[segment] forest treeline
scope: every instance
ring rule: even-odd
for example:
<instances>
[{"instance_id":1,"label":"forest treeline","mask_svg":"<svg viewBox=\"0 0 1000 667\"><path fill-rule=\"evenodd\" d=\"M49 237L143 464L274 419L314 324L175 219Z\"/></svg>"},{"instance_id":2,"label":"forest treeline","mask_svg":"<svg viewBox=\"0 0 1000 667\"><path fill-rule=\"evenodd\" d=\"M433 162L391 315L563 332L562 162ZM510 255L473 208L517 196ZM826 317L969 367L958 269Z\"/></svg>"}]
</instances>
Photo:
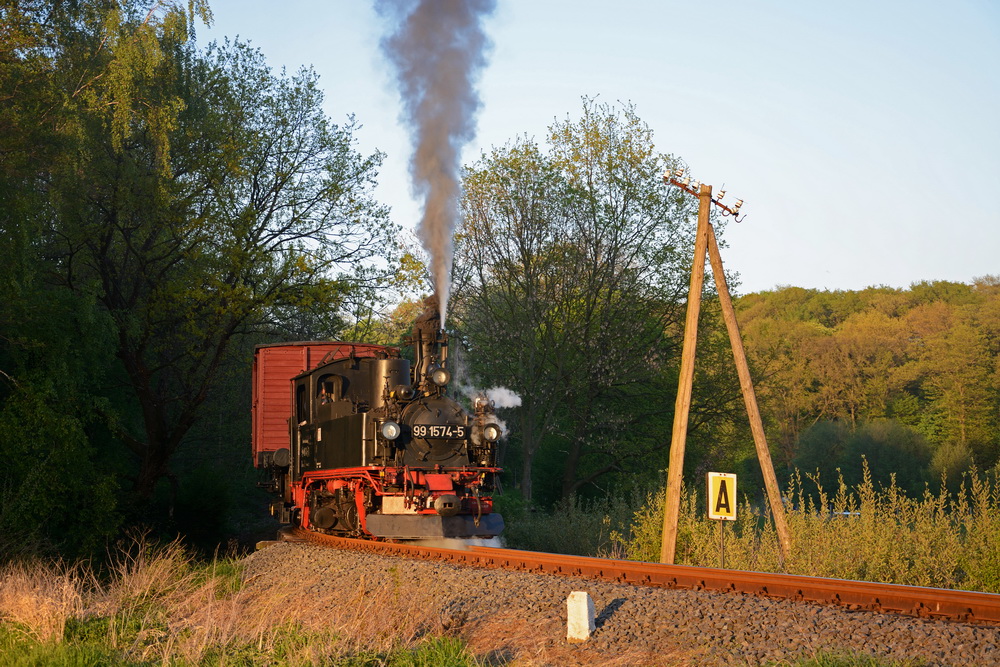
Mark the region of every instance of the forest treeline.
<instances>
[{"instance_id":1,"label":"forest treeline","mask_svg":"<svg viewBox=\"0 0 1000 667\"><path fill-rule=\"evenodd\" d=\"M143 526L211 548L231 537L270 529L249 454L250 368L254 344L332 339L401 344L429 285L420 252L372 194L383 154L361 155L355 148L353 116L335 124L326 114L315 72L274 73L260 53L242 42L199 45L196 27L212 19L207 2L125 0L21 1L0 8L0 425L0 550L94 554L128 526ZM521 400L499 410L510 430L503 451L505 501L546 506L564 498L608 496L658 486L667 464L698 202L662 181L664 170L686 166L679 157L659 151L634 106L583 99L580 111L555 122L541 139L521 137L489 150L466 168L448 321L457 389L504 387ZM968 285L940 282L840 293L787 287L736 299L773 455L782 476L796 469L853 481L865 456L874 476L916 490L975 465L984 470L998 465L1000 394L1000 281L987 277ZM753 493L757 465L718 301L708 288L702 310L685 474L692 481L711 468L747 474L741 488ZM716 228L725 257L725 219Z\"/></svg>"},{"instance_id":2,"label":"forest treeline","mask_svg":"<svg viewBox=\"0 0 1000 667\"><path fill-rule=\"evenodd\" d=\"M886 482L893 472L901 486L914 492L945 477L952 486L973 464L981 470L996 468L1000 454L1000 278L986 275L968 284L940 281L914 283L907 289L872 287L858 291L822 291L788 287L744 296L737 302L747 349L756 372L759 396L776 460L786 469L797 468L805 472L821 471L824 478L835 482L838 467L851 485L861 482L861 457L865 456L878 482Z\"/></svg>"}]
</instances>

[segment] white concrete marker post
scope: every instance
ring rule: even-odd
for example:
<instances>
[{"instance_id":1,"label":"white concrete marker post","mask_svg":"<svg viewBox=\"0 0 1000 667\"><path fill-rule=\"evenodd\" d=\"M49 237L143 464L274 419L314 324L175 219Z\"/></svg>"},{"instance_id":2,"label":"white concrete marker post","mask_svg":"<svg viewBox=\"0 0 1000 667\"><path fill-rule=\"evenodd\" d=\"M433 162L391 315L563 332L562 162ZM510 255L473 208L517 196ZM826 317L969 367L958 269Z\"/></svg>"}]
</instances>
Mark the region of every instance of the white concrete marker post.
<instances>
[{"instance_id":1,"label":"white concrete marker post","mask_svg":"<svg viewBox=\"0 0 1000 667\"><path fill-rule=\"evenodd\" d=\"M572 592L567 599L568 618L567 625L567 640L571 642L586 642L595 630L595 614L593 600L587 592Z\"/></svg>"}]
</instances>

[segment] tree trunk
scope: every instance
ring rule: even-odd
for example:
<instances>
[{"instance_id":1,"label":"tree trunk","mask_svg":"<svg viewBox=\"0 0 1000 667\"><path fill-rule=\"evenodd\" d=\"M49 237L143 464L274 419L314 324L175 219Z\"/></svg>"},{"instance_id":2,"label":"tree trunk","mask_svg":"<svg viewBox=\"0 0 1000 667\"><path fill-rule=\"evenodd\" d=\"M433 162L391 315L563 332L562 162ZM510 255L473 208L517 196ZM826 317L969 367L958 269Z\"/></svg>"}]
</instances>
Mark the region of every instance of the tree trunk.
<instances>
[{"instance_id":1,"label":"tree trunk","mask_svg":"<svg viewBox=\"0 0 1000 667\"><path fill-rule=\"evenodd\" d=\"M143 501L147 501L152 497L157 483L166 473L166 460L157 450L158 448L150 446L146 456L142 457L138 474L133 485L133 492L137 498Z\"/></svg>"},{"instance_id":2,"label":"tree trunk","mask_svg":"<svg viewBox=\"0 0 1000 667\"><path fill-rule=\"evenodd\" d=\"M525 448L521 472L522 476L521 483L521 494L524 500L530 504L533 496L532 479L533 453L529 454Z\"/></svg>"},{"instance_id":3,"label":"tree trunk","mask_svg":"<svg viewBox=\"0 0 1000 667\"><path fill-rule=\"evenodd\" d=\"M569 451L565 461L562 488L562 499L568 499L579 488L578 471L584 445L586 441L588 428L592 420L591 417L593 410L594 397L593 393L587 392L585 404L578 408L573 436Z\"/></svg>"},{"instance_id":4,"label":"tree trunk","mask_svg":"<svg viewBox=\"0 0 1000 667\"><path fill-rule=\"evenodd\" d=\"M533 459L538 447L533 427L533 406L529 405L523 409L521 416L522 451L521 481L520 488L523 499L530 504L533 498L532 470L533 466Z\"/></svg>"}]
</instances>

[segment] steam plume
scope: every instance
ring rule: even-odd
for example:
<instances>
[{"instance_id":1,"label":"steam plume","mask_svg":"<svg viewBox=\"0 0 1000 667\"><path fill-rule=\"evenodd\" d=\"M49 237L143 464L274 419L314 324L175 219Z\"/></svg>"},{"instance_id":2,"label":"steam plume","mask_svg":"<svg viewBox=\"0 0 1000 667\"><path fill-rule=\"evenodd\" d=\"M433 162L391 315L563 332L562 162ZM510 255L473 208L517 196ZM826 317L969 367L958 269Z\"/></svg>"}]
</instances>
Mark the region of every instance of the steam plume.
<instances>
[{"instance_id":1,"label":"steam plume","mask_svg":"<svg viewBox=\"0 0 1000 667\"><path fill-rule=\"evenodd\" d=\"M442 327L446 319L453 251L452 238L459 211L461 148L475 136L475 115L481 104L474 86L475 79L486 62L485 50L490 46L480 23L495 8L495 0L376 0L376 9L380 15L394 22L394 32L382 40L382 49L394 66L403 104L402 119L410 129L414 150L410 168L414 191L424 199L424 213L417 232L431 257L431 272L440 304Z\"/></svg>"}]
</instances>

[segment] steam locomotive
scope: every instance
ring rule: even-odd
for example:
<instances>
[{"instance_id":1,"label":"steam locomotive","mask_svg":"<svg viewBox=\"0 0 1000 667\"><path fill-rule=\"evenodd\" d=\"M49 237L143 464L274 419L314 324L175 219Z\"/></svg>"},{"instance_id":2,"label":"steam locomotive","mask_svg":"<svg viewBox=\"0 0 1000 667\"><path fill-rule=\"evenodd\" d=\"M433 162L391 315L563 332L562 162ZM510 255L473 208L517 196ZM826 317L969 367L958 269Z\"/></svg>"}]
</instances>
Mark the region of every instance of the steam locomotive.
<instances>
[{"instance_id":1,"label":"steam locomotive","mask_svg":"<svg viewBox=\"0 0 1000 667\"><path fill-rule=\"evenodd\" d=\"M497 482L497 443L502 434L492 402L482 395L474 398L472 414L445 393L452 376L447 367L448 336L442 330L434 302L416 322L410 341L415 357L412 367L396 348L364 344L309 342L257 346L253 369L253 453L255 466L264 471L267 479L262 485L277 495L270 508L279 521L326 534L392 540L439 538L495 537L503 530L503 518L493 511L492 493Z\"/></svg>"}]
</instances>

